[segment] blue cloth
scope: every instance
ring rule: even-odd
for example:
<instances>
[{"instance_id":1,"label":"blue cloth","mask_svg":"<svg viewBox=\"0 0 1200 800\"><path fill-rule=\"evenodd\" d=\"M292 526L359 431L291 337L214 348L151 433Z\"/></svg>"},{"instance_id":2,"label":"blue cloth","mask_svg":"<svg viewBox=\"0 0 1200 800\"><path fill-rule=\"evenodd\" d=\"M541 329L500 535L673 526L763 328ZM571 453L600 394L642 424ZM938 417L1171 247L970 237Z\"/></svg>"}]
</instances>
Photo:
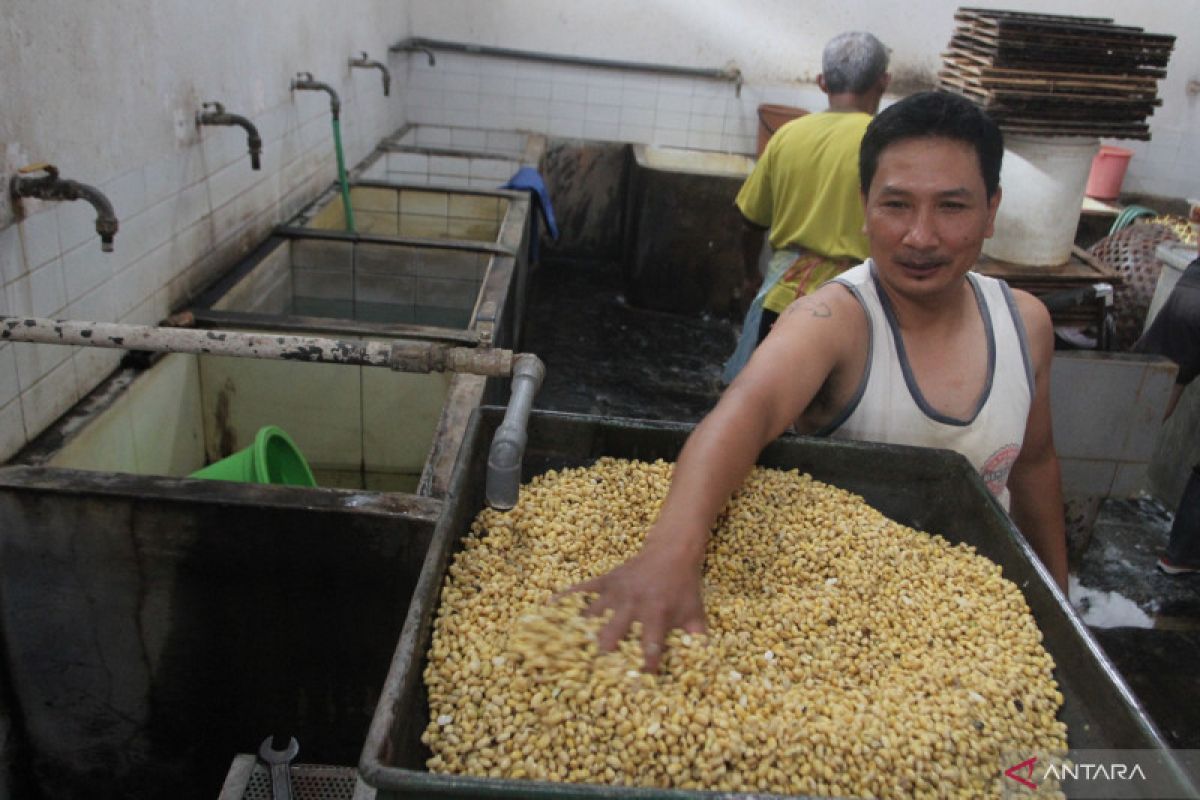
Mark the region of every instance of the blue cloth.
<instances>
[{"instance_id":1,"label":"blue cloth","mask_svg":"<svg viewBox=\"0 0 1200 800\"><path fill-rule=\"evenodd\" d=\"M532 192L538 209L550 236L554 241L560 237L551 201L543 179L536 169L532 167L521 167L508 182L501 187L502 189L525 190ZM531 246L531 260L536 261L537 257L538 238L536 231Z\"/></svg>"},{"instance_id":2,"label":"blue cloth","mask_svg":"<svg viewBox=\"0 0 1200 800\"><path fill-rule=\"evenodd\" d=\"M747 311L735 351L724 365L722 380L725 384L731 383L750 358L757 346L763 306L767 293L775 286L795 260L796 256L794 252L786 250L772 254L766 275L759 290Z\"/></svg>"}]
</instances>

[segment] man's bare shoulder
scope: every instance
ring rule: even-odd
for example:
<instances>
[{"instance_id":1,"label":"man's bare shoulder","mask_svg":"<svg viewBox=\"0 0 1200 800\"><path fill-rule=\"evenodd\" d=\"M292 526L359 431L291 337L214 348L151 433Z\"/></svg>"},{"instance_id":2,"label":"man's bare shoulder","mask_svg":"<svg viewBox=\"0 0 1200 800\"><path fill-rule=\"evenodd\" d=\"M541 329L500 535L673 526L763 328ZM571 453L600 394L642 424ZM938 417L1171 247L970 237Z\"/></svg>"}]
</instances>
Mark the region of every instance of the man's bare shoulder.
<instances>
[{"instance_id":1,"label":"man's bare shoulder","mask_svg":"<svg viewBox=\"0 0 1200 800\"><path fill-rule=\"evenodd\" d=\"M813 292L792 302L782 314L782 318L794 317L798 318L819 320L828 319L842 325L851 320L865 320L864 310L850 289L844 285L834 281L825 284Z\"/></svg>"},{"instance_id":2,"label":"man's bare shoulder","mask_svg":"<svg viewBox=\"0 0 1200 800\"><path fill-rule=\"evenodd\" d=\"M1049 357L1053 350L1053 325L1049 311L1040 299L1027 291L1013 288L1012 292L1016 307L1026 331L1034 357Z\"/></svg>"}]
</instances>

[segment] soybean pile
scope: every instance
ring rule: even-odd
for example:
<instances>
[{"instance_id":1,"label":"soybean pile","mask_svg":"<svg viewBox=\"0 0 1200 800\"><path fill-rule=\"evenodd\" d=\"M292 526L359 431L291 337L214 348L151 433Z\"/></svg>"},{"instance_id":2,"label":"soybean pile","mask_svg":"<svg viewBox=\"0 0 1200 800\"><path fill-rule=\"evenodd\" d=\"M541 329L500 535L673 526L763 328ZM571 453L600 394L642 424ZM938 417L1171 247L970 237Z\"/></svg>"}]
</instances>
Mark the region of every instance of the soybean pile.
<instances>
[{"instance_id":1,"label":"soybean pile","mask_svg":"<svg viewBox=\"0 0 1200 800\"><path fill-rule=\"evenodd\" d=\"M431 772L649 787L872 797L999 797L1004 763L1015 752L1066 751L1066 726L1055 718L1062 701L1036 624L1019 589L972 548L899 525L852 494L797 472L757 467L724 509L709 543L702 584L709 631L701 636L672 631L658 674L644 674L637 629L611 653L599 653L594 639L604 620L580 614L588 599L580 594L555 596L565 588L612 569L637 552L667 492L674 464L602 458L592 466L547 472L524 485L518 505L509 512L480 512L447 572L424 676L431 717L423 736Z\"/></svg>"}]
</instances>

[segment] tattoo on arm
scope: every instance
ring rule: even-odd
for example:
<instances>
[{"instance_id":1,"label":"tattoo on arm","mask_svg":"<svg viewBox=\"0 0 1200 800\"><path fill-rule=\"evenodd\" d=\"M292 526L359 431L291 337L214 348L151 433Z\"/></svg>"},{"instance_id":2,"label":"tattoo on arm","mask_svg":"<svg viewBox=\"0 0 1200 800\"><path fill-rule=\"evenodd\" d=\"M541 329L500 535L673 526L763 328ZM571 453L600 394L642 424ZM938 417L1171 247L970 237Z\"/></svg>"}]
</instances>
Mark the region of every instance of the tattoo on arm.
<instances>
[{"instance_id":1,"label":"tattoo on arm","mask_svg":"<svg viewBox=\"0 0 1200 800\"><path fill-rule=\"evenodd\" d=\"M832 311L827 303L806 298L800 298L789 305L784 313L788 315L796 313L804 313L815 318L827 318L832 316Z\"/></svg>"}]
</instances>

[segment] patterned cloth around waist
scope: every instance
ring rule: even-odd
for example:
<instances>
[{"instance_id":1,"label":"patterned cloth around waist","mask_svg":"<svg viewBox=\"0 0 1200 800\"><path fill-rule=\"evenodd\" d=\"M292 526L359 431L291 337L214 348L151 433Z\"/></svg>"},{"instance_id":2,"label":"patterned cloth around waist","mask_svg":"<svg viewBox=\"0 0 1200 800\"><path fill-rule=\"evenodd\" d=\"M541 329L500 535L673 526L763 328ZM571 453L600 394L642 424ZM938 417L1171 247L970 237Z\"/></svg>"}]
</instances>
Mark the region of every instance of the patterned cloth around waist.
<instances>
[{"instance_id":1,"label":"patterned cloth around waist","mask_svg":"<svg viewBox=\"0 0 1200 800\"><path fill-rule=\"evenodd\" d=\"M855 263L852 259L844 257L840 258L830 258L806 251L796 251L795 260L778 281L767 293L763 302L763 308L781 314L790 303L799 297L806 295L827 281L841 274Z\"/></svg>"}]
</instances>

